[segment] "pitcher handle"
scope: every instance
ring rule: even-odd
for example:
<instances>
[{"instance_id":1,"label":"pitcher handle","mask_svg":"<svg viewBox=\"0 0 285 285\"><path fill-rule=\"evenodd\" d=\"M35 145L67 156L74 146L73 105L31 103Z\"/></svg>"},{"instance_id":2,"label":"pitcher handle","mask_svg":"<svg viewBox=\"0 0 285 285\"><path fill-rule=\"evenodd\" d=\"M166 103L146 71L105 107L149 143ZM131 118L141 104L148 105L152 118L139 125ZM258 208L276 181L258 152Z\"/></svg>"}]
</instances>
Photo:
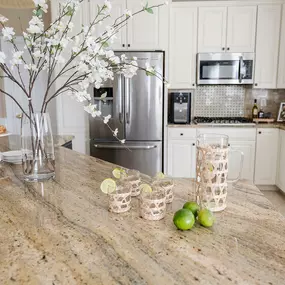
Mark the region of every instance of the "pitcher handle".
<instances>
[{"instance_id":1,"label":"pitcher handle","mask_svg":"<svg viewBox=\"0 0 285 285\"><path fill-rule=\"evenodd\" d=\"M242 151L233 149L229 151L232 152L236 152L240 153L241 157L240 164L240 168L238 176L236 179L228 179L228 182L231 183L237 183L241 178L242 171L243 167L244 157L244 153Z\"/></svg>"}]
</instances>

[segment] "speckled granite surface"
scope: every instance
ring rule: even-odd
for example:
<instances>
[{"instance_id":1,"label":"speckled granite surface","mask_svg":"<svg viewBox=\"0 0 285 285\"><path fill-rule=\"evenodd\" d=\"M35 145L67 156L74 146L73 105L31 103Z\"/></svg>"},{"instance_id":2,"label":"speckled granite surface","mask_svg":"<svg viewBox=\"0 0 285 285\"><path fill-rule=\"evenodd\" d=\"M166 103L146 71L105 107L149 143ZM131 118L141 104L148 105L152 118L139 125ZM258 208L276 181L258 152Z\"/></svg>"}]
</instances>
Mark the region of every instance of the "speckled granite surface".
<instances>
[{"instance_id":1,"label":"speckled granite surface","mask_svg":"<svg viewBox=\"0 0 285 285\"><path fill-rule=\"evenodd\" d=\"M0 152L3 151L13 150L17 150L21 149L21 136L17 135L8 135L10 136L2 137L0 139L0 147L2 150L0 148ZM55 147L56 146L61 146L68 142L72 141L74 138L74 136L72 135L54 135L53 138Z\"/></svg>"},{"instance_id":2,"label":"speckled granite surface","mask_svg":"<svg viewBox=\"0 0 285 285\"><path fill-rule=\"evenodd\" d=\"M213 228L208 229L197 226L192 231L183 232L176 230L172 222L173 213L189 199L193 199L193 181L180 179L176 180L174 204L168 206L166 217L162 221L153 222L140 219L138 211L138 199L133 198L131 211L123 214L110 214L107 209L107 198L98 188L104 178L109 177L114 166L109 163L62 148L56 148L56 180L43 183L21 183L14 174L18 171L0 163L0 177L11 176L0 181L0 284L90 284L94 285L107 284L153 285L228 284L284 284L285 268L285 218L273 209L272 205L256 187L245 182L238 185L238 189L229 190L228 209L216 215L216 223Z\"/></svg>"},{"instance_id":3,"label":"speckled granite surface","mask_svg":"<svg viewBox=\"0 0 285 285\"><path fill-rule=\"evenodd\" d=\"M230 124L232 125L214 124L210 125L210 124L205 125L201 125L191 124L190 125L184 124L168 124L167 126L171 128L175 127L180 128L214 128L216 127L221 128L219 127L234 128L278 128L284 130L285 130L285 123L270 123L266 124L263 123L254 125L250 124L248 125Z\"/></svg>"}]
</instances>

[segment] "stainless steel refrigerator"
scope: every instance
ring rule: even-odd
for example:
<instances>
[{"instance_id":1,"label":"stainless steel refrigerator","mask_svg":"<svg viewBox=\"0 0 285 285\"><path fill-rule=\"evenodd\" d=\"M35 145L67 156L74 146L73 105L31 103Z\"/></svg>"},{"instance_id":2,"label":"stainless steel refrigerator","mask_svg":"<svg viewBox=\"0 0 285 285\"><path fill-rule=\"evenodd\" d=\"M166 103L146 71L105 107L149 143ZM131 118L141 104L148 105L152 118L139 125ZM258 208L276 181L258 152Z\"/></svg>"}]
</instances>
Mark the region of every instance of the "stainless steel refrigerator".
<instances>
[{"instance_id":1,"label":"stainless steel refrigerator","mask_svg":"<svg viewBox=\"0 0 285 285\"><path fill-rule=\"evenodd\" d=\"M145 174L152 175L163 170L163 96L164 94L163 81L154 76L147 76L144 71L139 70L135 76L130 79L126 78L122 75L118 75L113 81L108 82L100 89L94 89L94 101L98 106L104 116L111 114L110 126L114 129L118 127L119 133L119 138L127 140L124 145L118 142L104 123L98 119L90 118L90 154L95 157L129 168L138 170ZM129 58L137 57L138 66L145 67L147 62L150 66L154 66L156 71L163 75L164 73L164 53L160 51L152 52L116 52L119 56L124 53ZM98 99L103 93L107 93L106 97L103 101Z\"/></svg>"}]
</instances>

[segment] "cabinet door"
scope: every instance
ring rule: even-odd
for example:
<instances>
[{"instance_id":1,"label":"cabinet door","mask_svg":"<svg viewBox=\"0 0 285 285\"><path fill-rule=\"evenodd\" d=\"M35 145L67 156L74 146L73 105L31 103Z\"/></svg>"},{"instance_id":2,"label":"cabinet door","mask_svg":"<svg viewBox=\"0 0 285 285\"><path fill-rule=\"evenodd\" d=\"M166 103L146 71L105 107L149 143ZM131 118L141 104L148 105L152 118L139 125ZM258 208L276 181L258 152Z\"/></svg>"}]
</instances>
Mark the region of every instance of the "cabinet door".
<instances>
[{"instance_id":1,"label":"cabinet door","mask_svg":"<svg viewBox=\"0 0 285 285\"><path fill-rule=\"evenodd\" d=\"M171 88L194 88L196 80L196 64L197 42L197 7L190 7L186 4L173 4L171 9L170 22L170 68L169 72L170 76L170 84Z\"/></svg>"},{"instance_id":2,"label":"cabinet door","mask_svg":"<svg viewBox=\"0 0 285 285\"><path fill-rule=\"evenodd\" d=\"M96 35L99 36L105 31L106 26L111 26L114 24L115 20L122 16L124 13L126 9L126 0L113 0L115 1L111 1L112 7L110 14L110 17L106 18L102 23L102 25L96 25ZM110 44L110 47L115 50L122 50L126 49L126 35L127 31L126 26L123 26L114 37L113 43ZM104 0L93 0L88 2L90 2L90 21L92 22L95 18L97 14L98 10L97 5L101 5L100 6L104 5ZM119 22L125 19L123 18L122 18L118 20Z\"/></svg>"},{"instance_id":3,"label":"cabinet door","mask_svg":"<svg viewBox=\"0 0 285 285\"><path fill-rule=\"evenodd\" d=\"M254 171L255 149L255 142L253 141L243 142L239 141L241 142L230 142L230 149L235 150L239 150L243 152L244 154L244 159L241 177L243 179L247 179L251 181L253 181ZM234 179L238 176L240 168L240 157L239 153L235 152L229 154L229 179Z\"/></svg>"},{"instance_id":4,"label":"cabinet door","mask_svg":"<svg viewBox=\"0 0 285 285\"><path fill-rule=\"evenodd\" d=\"M195 140L185 140L183 141L169 140L168 147L168 175L175 177L194 178L196 171L196 153Z\"/></svg>"},{"instance_id":5,"label":"cabinet door","mask_svg":"<svg viewBox=\"0 0 285 285\"><path fill-rule=\"evenodd\" d=\"M285 170L285 131L283 130L280 131L279 148L279 158L277 178L277 185L284 193L285 191L285 174L284 176Z\"/></svg>"},{"instance_id":6,"label":"cabinet door","mask_svg":"<svg viewBox=\"0 0 285 285\"><path fill-rule=\"evenodd\" d=\"M278 60L279 42L281 14L281 5L278 4L258 5L257 29L256 50L255 84L255 88L264 88L273 89L277 87L277 76Z\"/></svg>"},{"instance_id":7,"label":"cabinet door","mask_svg":"<svg viewBox=\"0 0 285 285\"><path fill-rule=\"evenodd\" d=\"M257 129L256 155L255 166L255 176L254 183L258 185L275 185L276 181L276 174L278 155L277 151L278 149L279 129L263 129Z\"/></svg>"},{"instance_id":8,"label":"cabinet door","mask_svg":"<svg viewBox=\"0 0 285 285\"><path fill-rule=\"evenodd\" d=\"M227 36L227 41L226 50L230 52L254 52L255 48L255 42L256 22L257 6L241 6L237 7L228 7L228 13Z\"/></svg>"},{"instance_id":9,"label":"cabinet door","mask_svg":"<svg viewBox=\"0 0 285 285\"><path fill-rule=\"evenodd\" d=\"M167 9L167 7L163 6L159 8L153 8L153 14L144 11L136 15L128 20L128 26L127 30L128 38L127 40L128 48L132 50L140 50L159 49L159 20L161 9ZM127 0L127 7L133 14L138 11L142 9L141 1L133 0ZM148 3L148 7L155 5L161 4L161 0L149 0Z\"/></svg>"},{"instance_id":10,"label":"cabinet door","mask_svg":"<svg viewBox=\"0 0 285 285\"><path fill-rule=\"evenodd\" d=\"M225 50L226 44L226 29L227 7L199 7L198 18L198 53L209 52L221 52Z\"/></svg>"},{"instance_id":11,"label":"cabinet door","mask_svg":"<svg viewBox=\"0 0 285 285\"><path fill-rule=\"evenodd\" d=\"M277 87L277 88L284 89L285 87L285 5L283 5L282 20L281 30L280 37L279 57L278 78Z\"/></svg>"}]
</instances>

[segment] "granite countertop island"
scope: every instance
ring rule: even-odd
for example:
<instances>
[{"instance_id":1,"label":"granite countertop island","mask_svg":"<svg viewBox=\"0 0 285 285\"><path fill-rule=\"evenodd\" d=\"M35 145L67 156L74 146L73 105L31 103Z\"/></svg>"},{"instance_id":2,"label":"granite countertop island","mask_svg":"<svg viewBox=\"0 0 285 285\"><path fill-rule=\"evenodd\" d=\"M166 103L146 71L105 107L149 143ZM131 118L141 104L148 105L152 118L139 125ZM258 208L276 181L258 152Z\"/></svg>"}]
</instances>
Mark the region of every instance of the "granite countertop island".
<instances>
[{"instance_id":1,"label":"granite countertop island","mask_svg":"<svg viewBox=\"0 0 285 285\"><path fill-rule=\"evenodd\" d=\"M168 206L166 216L163 220L154 222L145 220L139 217L138 198L132 199L132 210L123 214L115 214L108 212L108 197L100 191L99 186L103 179L110 176L114 165L58 146L56 150L56 179L43 183L24 183L17 178L17 169L7 164L0 164L0 177L9 177L0 181L0 284L90 284L94 285L107 284L155 285L226 284L284 284L285 268L285 219L271 204L256 187L246 182L239 183L237 187L229 191L228 206L226 210L216 215L216 224L208 229L196 225L191 231L177 231L172 222L173 213L183 205L186 200L194 198L193 181L185 179L176 179L175 184L175 198L173 203ZM0 151L4 151L5 145L0 138Z\"/></svg>"}]
</instances>

